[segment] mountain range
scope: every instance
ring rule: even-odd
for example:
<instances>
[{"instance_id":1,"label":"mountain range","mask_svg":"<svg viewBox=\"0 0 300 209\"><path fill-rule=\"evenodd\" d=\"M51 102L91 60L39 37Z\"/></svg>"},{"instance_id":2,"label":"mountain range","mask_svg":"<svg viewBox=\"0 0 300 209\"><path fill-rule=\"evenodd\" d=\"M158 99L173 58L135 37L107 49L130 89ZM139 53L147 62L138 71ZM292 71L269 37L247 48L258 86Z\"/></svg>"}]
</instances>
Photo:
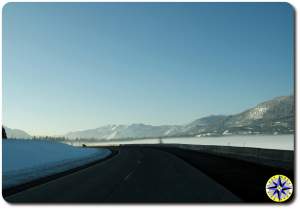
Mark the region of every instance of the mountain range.
<instances>
[{"instance_id":1,"label":"mountain range","mask_svg":"<svg viewBox=\"0 0 300 209\"><path fill-rule=\"evenodd\" d=\"M259 104L254 107L237 114L229 115L213 115L197 119L186 125L166 125L156 126L139 123L140 124L122 125L108 125L93 129L70 132L62 136L68 139L110 140L127 139L135 139L161 137L178 137L201 136L213 136L236 135L263 134L290 134L294 133L295 120L294 115L295 115L294 98L293 96L282 96ZM33 138L29 134L22 130L5 127L8 138L18 138L29 139Z\"/></svg>"},{"instance_id":2,"label":"mountain range","mask_svg":"<svg viewBox=\"0 0 300 209\"><path fill-rule=\"evenodd\" d=\"M29 134L22 130L18 129L12 129L4 126L6 132L7 138L16 139L20 138L23 139L30 139L33 137L29 135Z\"/></svg>"},{"instance_id":3,"label":"mountain range","mask_svg":"<svg viewBox=\"0 0 300 209\"><path fill-rule=\"evenodd\" d=\"M295 112L294 101L294 96L283 96L281 97L277 97L271 100L261 103L254 107L237 114L229 115L213 115L201 118L185 125L169 125L155 126L142 124L120 125L111 125L103 126L98 128L79 131L70 132L65 135L66 138L73 139L83 139L106 140L129 139L160 137L173 137L196 136L212 136L235 135L258 134L288 134L294 133L294 116Z\"/></svg>"}]
</instances>

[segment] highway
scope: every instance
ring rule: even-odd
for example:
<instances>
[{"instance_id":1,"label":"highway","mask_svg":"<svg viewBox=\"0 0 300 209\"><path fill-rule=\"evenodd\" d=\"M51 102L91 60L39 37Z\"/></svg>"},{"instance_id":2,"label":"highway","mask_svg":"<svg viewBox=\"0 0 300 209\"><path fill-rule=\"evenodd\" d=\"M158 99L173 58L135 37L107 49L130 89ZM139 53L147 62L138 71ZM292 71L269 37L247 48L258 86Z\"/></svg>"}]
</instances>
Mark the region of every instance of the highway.
<instances>
[{"instance_id":1,"label":"highway","mask_svg":"<svg viewBox=\"0 0 300 209\"><path fill-rule=\"evenodd\" d=\"M5 197L8 202L15 203L174 203L221 202L239 202L243 201L250 202L264 202L269 201L264 192L266 180L274 173L280 172L290 176L293 173L289 171L284 171L273 168L262 167L250 163L246 163L236 160L228 159L197 152L173 148L169 148L142 146L125 146L119 148L116 155L108 159L75 172L64 176L38 185L21 192Z\"/></svg>"}]
</instances>

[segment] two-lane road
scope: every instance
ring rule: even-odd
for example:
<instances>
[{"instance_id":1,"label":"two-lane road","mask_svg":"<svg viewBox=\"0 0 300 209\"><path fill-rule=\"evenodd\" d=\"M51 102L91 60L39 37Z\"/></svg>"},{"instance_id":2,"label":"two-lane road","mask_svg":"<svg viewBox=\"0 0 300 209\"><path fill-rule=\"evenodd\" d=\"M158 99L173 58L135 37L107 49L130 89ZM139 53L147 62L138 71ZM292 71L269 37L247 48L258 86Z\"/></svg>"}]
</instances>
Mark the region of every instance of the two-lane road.
<instances>
[{"instance_id":1,"label":"two-lane road","mask_svg":"<svg viewBox=\"0 0 300 209\"><path fill-rule=\"evenodd\" d=\"M220 184L190 164L176 156L168 152L158 149L143 147L121 147L118 154L109 159L87 168L29 189L7 197L5 199L10 202L25 203L47 203L68 202L72 203L77 202L81 203L86 202L92 203L109 202L115 203L116 202L238 202L240 199Z\"/></svg>"}]
</instances>

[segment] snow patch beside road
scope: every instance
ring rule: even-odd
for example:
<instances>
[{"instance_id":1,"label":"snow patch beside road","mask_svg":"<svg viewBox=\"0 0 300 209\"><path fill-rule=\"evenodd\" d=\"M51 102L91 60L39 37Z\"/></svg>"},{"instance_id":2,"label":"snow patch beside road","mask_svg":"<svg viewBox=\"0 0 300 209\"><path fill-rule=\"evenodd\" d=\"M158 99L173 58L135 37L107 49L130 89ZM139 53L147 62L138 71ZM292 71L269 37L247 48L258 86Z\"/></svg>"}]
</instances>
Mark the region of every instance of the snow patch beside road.
<instances>
[{"instance_id":1,"label":"snow patch beside road","mask_svg":"<svg viewBox=\"0 0 300 209\"><path fill-rule=\"evenodd\" d=\"M2 153L3 181L3 188L7 188L31 181L43 177L51 175L71 169L106 157L111 154L111 151L107 149L97 148L86 148L74 147L64 144L55 142L47 141L19 140L2 140Z\"/></svg>"}]
</instances>

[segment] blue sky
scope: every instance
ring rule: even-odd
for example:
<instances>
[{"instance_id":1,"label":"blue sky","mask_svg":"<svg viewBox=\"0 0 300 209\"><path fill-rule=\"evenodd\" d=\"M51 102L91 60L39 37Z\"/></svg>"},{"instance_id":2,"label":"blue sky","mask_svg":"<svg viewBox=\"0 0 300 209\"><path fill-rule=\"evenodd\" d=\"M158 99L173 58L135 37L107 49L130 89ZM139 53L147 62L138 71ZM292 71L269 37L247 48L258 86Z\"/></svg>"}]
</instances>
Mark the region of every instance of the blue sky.
<instances>
[{"instance_id":1,"label":"blue sky","mask_svg":"<svg viewBox=\"0 0 300 209\"><path fill-rule=\"evenodd\" d=\"M179 3L133 3L127 4L97 3L10 3L3 8L3 124L9 127L22 129L32 134L60 134L70 131L97 127L108 124L119 124L142 123L157 125L162 124L184 124L200 117L212 114L230 114L240 112L261 102L277 96L293 94L293 23L294 9L286 3L226 3L191 3L187 4Z\"/></svg>"}]
</instances>

